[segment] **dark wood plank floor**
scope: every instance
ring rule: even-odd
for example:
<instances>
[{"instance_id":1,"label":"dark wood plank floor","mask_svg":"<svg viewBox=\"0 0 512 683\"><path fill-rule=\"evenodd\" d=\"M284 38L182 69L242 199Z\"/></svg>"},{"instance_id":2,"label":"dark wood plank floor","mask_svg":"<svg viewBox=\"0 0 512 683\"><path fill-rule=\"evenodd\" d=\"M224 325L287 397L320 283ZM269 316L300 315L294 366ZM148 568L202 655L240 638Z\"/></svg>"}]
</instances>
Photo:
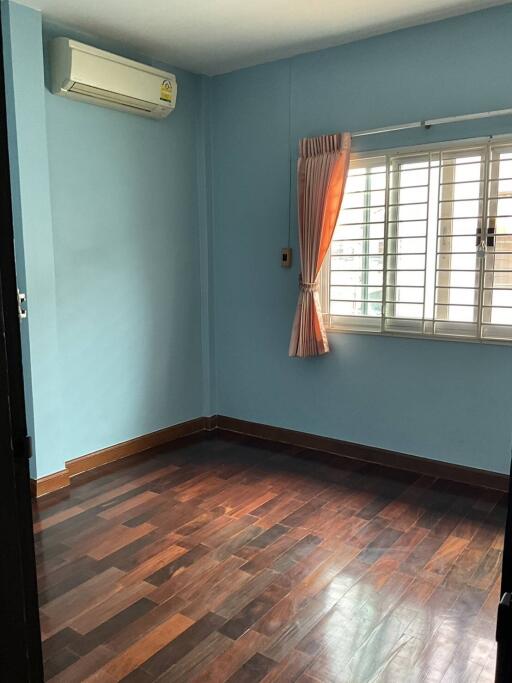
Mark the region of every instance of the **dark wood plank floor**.
<instances>
[{"instance_id":1,"label":"dark wood plank floor","mask_svg":"<svg viewBox=\"0 0 512 683\"><path fill-rule=\"evenodd\" d=\"M348 460L333 468L326 458L282 446L226 436L188 439L176 446L132 458L76 479L70 491L43 498L36 505L35 522L46 680L114 682L183 681L190 683L251 682L350 683L492 683L495 653L494 634L505 511L505 495Z\"/></svg>"}]
</instances>

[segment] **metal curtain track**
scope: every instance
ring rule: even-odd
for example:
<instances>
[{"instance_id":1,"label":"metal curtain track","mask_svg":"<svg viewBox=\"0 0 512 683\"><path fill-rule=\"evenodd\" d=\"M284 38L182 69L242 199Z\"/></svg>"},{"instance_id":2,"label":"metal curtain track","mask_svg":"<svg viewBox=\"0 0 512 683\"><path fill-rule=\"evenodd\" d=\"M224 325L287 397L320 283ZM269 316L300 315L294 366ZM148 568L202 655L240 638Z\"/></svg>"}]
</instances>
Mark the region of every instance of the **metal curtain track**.
<instances>
[{"instance_id":1,"label":"metal curtain track","mask_svg":"<svg viewBox=\"0 0 512 683\"><path fill-rule=\"evenodd\" d=\"M473 120L512 115L512 108L455 116L432 119L401 124L391 125L378 128L363 130L352 133L352 138L379 134L410 129L423 128L427 129L436 125L455 123Z\"/></svg>"}]
</instances>

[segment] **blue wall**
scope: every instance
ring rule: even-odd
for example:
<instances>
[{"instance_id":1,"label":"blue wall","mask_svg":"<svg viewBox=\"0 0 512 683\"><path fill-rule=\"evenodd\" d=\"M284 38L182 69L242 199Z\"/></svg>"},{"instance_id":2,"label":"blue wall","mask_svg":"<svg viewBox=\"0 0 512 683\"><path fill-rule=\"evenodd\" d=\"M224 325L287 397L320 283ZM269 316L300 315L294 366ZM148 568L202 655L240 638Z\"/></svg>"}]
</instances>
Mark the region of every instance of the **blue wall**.
<instances>
[{"instance_id":1,"label":"blue wall","mask_svg":"<svg viewBox=\"0 0 512 683\"><path fill-rule=\"evenodd\" d=\"M176 110L168 119L157 121L57 97L46 91L47 128L54 244L57 313L62 389L62 444L66 460L202 415L202 364L198 194L196 142L201 126L201 77L160 65L177 74L179 92ZM77 36L92 45L126 54L121 46L98 44L91 36ZM45 39L58 35L74 37L70 30L46 27Z\"/></svg>"},{"instance_id":2,"label":"blue wall","mask_svg":"<svg viewBox=\"0 0 512 683\"><path fill-rule=\"evenodd\" d=\"M288 228L288 133L294 154L300 137L342 130L357 130L429 118L510 107L512 87L512 5L506 6L225 75L213 79L213 253L215 298L214 327L217 411L222 414L501 472L508 471L512 425L512 352L511 347L330 333L331 355L305 360L287 358L287 349L297 294L298 260L295 212L293 216L292 245L295 249L295 265L290 271L280 268L280 248L286 245ZM449 126L401 135L387 135L371 141L372 146L383 147L512 131L512 120L493 120L470 126Z\"/></svg>"},{"instance_id":3,"label":"blue wall","mask_svg":"<svg viewBox=\"0 0 512 683\"><path fill-rule=\"evenodd\" d=\"M41 14L31 9L3 1L6 73L8 84L9 128L19 280L27 289L30 316L23 324L26 389L31 431L36 446L31 475L39 477L64 468L64 461L204 414L203 381L206 319L203 314L200 263L207 217L200 210L200 176L204 176L204 78L157 64L176 73L180 90L176 110L167 120L155 121L54 96L45 87L43 45L54 35L65 35L148 63L147 57L127 52L122 45L101 44L90 36L81 36L64 27L42 26Z\"/></svg>"},{"instance_id":4,"label":"blue wall","mask_svg":"<svg viewBox=\"0 0 512 683\"><path fill-rule=\"evenodd\" d=\"M29 316L21 326L28 425L29 433L33 437L36 456L29 462L32 477L63 469L63 460L61 437L61 385L56 303L54 246L50 196L43 68L43 50L40 14L26 7L2 1L2 27L4 42L6 93L13 210L18 286L27 293Z\"/></svg>"}]
</instances>

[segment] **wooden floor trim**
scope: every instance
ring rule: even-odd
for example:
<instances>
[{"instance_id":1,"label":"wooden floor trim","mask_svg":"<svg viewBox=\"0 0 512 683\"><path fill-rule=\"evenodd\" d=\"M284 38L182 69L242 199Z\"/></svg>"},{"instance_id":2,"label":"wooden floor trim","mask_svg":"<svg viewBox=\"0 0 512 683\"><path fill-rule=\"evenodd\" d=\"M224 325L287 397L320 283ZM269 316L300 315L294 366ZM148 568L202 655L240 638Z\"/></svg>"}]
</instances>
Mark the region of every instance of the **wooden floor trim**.
<instances>
[{"instance_id":1,"label":"wooden floor trim","mask_svg":"<svg viewBox=\"0 0 512 683\"><path fill-rule=\"evenodd\" d=\"M141 436L66 462L66 467L72 477L100 466L144 451L162 445L169 443L177 439L197 433L206 429L206 418L201 417Z\"/></svg>"},{"instance_id":2,"label":"wooden floor trim","mask_svg":"<svg viewBox=\"0 0 512 683\"><path fill-rule=\"evenodd\" d=\"M212 418L201 417L141 436L94 452L65 462L65 469L61 471L31 482L32 495L38 497L56 491L69 485L71 478L77 475L116 461L174 441L183 437L214 428L210 426Z\"/></svg>"},{"instance_id":3,"label":"wooden floor trim","mask_svg":"<svg viewBox=\"0 0 512 683\"><path fill-rule=\"evenodd\" d=\"M144 435L66 462L66 469L31 482L33 496L38 497L68 486L72 477L98 467L202 431L210 432L218 430L291 445L304 449L314 450L417 473L502 491L508 491L509 475L450 463L446 463L426 458L297 431L238 419L220 415L199 418Z\"/></svg>"},{"instance_id":4,"label":"wooden floor trim","mask_svg":"<svg viewBox=\"0 0 512 683\"><path fill-rule=\"evenodd\" d=\"M218 415L216 421L218 430L236 433L261 439L284 443L302 448L321 451L332 454L435 477L501 491L508 492L509 476L501 473L439 461L422 457L312 434Z\"/></svg>"},{"instance_id":5,"label":"wooden floor trim","mask_svg":"<svg viewBox=\"0 0 512 683\"><path fill-rule=\"evenodd\" d=\"M37 498L69 486L70 480L69 470L65 469L43 477L36 480L34 479L31 480L31 490L32 496Z\"/></svg>"}]
</instances>

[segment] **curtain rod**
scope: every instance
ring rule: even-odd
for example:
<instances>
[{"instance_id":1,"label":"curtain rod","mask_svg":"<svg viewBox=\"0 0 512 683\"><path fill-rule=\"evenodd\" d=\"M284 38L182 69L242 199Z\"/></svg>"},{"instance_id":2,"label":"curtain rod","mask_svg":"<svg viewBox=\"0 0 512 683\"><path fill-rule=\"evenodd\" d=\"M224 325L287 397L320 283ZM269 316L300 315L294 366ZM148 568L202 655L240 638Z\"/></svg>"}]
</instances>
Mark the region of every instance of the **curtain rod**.
<instances>
[{"instance_id":1,"label":"curtain rod","mask_svg":"<svg viewBox=\"0 0 512 683\"><path fill-rule=\"evenodd\" d=\"M388 126L372 129L363 130L352 133L353 138L373 135L378 134L418 128L423 128L428 129L432 126L459 122L480 119L510 115L512 115L512 108L509 108L492 111L432 119Z\"/></svg>"}]
</instances>

